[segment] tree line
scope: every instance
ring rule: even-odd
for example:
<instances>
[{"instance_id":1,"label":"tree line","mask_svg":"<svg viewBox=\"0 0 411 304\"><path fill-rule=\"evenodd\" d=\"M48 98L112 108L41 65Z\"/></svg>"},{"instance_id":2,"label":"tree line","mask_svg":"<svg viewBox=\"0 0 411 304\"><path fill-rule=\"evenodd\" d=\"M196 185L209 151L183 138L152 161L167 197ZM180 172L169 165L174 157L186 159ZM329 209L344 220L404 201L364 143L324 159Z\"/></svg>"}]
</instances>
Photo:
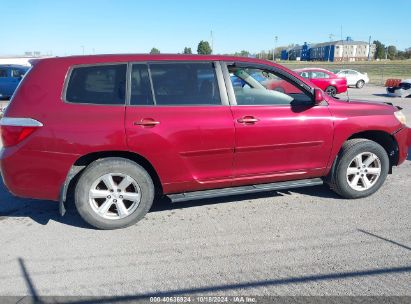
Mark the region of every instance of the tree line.
<instances>
[{"instance_id":1,"label":"tree line","mask_svg":"<svg viewBox=\"0 0 411 304\"><path fill-rule=\"evenodd\" d=\"M208 55L212 54L212 49L208 41L203 41L203 40L199 42L197 49L197 54L202 55ZM182 53L185 54L193 54L192 51L192 49L188 47L185 47ZM150 54L159 54L161 53L160 50L154 47L154 48L151 49Z\"/></svg>"},{"instance_id":2,"label":"tree line","mask_svg":"<svg viewBox=\"0 0 411 304\"><path fill-rule=\"evenodd\" d=\"M385 59L396 60L411 59L411 47L408 48L403 51L397 49L396 46L392 45L386 46L381 42L377 40L376 40L372 43L376 45L376 51L374 57L374 59Z\"/></svg>"},{"instance_id":3,"label":"tree line","mask_svg":"<svg viewBox=\"0 0 411 304\"><path fill-rule=\"evenodd\" d=\"M403 51L399 50L393 45L385 46L381 41L376 40L372 43L376 45L376 49L374 59L385 59L396 60L411 59L411 46ZM204 55L208 55L212 54L212 49L208 41L203 41L203 40L199 42L197 49L197 54ZM272 60L273 56L272 51L262 51L256 55L258 58ZM243 50L232 54L225 54L229 55L248 57L252 54L248 50ZM275 58L280 58L281 50L295 46L294 44L287 47L277 47L275 50ZM182 52L182 54L193 54L191 47L185 47ZM154 47L150 50L150 54L161 54L160 50Z\"/></svg>"}]
</instances>

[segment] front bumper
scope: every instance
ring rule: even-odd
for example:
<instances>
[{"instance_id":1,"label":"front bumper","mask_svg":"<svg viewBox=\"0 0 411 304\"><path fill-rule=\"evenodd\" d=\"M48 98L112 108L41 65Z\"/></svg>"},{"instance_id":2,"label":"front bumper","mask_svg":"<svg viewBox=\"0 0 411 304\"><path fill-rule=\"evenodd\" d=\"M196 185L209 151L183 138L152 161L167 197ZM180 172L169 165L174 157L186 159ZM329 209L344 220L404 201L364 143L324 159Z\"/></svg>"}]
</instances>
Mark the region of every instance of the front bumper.
<instances>
[{"instance_id":1,"label":"front bumper","mask_svg":"<svg viewBox=\"0 0 411 304\"><path fill-rule=\"evenodd\" d=\"M390 88L387 88L387 95L393 97L399 97L404 98L410 95L411 95L411 90L407 90L401 89L390 90Z\"/></svg>"},{"instance_id":2,"label":"front bumper","mask_svg":"<svg viewBox=\"0 0 411 304\"><path fill-rule=\"evenodd\" d=\"M409 151L411 144L411 129L407 127L404 127L398 131L393 134L397 142L399 151L398 152L398 161L397 165L399 165L403 163L407 158L409 153Z\"/></svg>"}]
</instances>

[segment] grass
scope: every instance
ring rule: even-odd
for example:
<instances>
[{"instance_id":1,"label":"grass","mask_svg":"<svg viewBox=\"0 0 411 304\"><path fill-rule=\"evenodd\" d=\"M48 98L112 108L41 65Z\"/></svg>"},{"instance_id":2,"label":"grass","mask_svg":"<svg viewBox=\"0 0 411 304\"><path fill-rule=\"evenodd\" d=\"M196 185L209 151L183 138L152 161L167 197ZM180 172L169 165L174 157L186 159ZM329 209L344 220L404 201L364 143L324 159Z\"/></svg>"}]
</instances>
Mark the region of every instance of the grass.
<instances>
[{"instance_id":1,"label":"grass","mask_svg":"<svg viewBox=\"0 0 411 304\"><path fill-rule=\"evenodd\" d=\"M363 73L367 73L371 83L379 85L384 85L386 80L390 78L402 79L402 80L411 78L411 60L405 60L401 61L390 61L384 62L380 61L362 62L345 62L341 63L317 62L313 62L283 61L279 63L291 69L294 69L306 67L316 67L323 68L330 70L344 68L357 70Z\"/></svg>"}]
</instances>

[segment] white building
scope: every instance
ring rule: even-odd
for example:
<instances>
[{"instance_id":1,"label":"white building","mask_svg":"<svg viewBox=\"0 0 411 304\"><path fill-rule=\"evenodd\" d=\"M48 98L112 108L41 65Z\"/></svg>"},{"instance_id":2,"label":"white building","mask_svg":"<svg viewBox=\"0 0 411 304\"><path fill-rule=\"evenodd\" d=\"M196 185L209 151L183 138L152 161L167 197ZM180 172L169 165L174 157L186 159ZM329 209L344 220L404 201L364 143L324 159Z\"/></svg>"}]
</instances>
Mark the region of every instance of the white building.
<instances>
[{"instance_id":1,"label":"white building","mask_svg":"<svg viewBox=\"0 0 411 304\"><path fill-rule=\"evenodd\" d=\"M372 60L374 57L376 48L375 44L371 44L371 45L367 42L362 41L342 40L337 41L328 42L311 45L310 50L310 60L317 61L365 61L369 58Z\"/></svg>"}]
</instances>

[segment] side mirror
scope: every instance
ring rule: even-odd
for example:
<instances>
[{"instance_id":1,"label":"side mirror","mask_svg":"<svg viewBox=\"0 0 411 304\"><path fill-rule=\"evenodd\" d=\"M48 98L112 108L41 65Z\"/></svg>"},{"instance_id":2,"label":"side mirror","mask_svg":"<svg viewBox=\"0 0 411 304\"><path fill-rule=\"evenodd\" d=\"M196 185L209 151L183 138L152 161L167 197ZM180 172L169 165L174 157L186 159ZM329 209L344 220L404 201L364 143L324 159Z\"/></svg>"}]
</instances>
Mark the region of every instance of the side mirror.
<instances>
[{"instance_id":1,"label":"side mirror","mask_svg":"<svg viewBox=\"0 0 411 304\"><path fill-rule=\"evenodd\" d=\"M315 89L314 92L314 101L315 105L317 105L321 103L324 99L323 91L320 89Z\"/></svg>"}]
</instances>

